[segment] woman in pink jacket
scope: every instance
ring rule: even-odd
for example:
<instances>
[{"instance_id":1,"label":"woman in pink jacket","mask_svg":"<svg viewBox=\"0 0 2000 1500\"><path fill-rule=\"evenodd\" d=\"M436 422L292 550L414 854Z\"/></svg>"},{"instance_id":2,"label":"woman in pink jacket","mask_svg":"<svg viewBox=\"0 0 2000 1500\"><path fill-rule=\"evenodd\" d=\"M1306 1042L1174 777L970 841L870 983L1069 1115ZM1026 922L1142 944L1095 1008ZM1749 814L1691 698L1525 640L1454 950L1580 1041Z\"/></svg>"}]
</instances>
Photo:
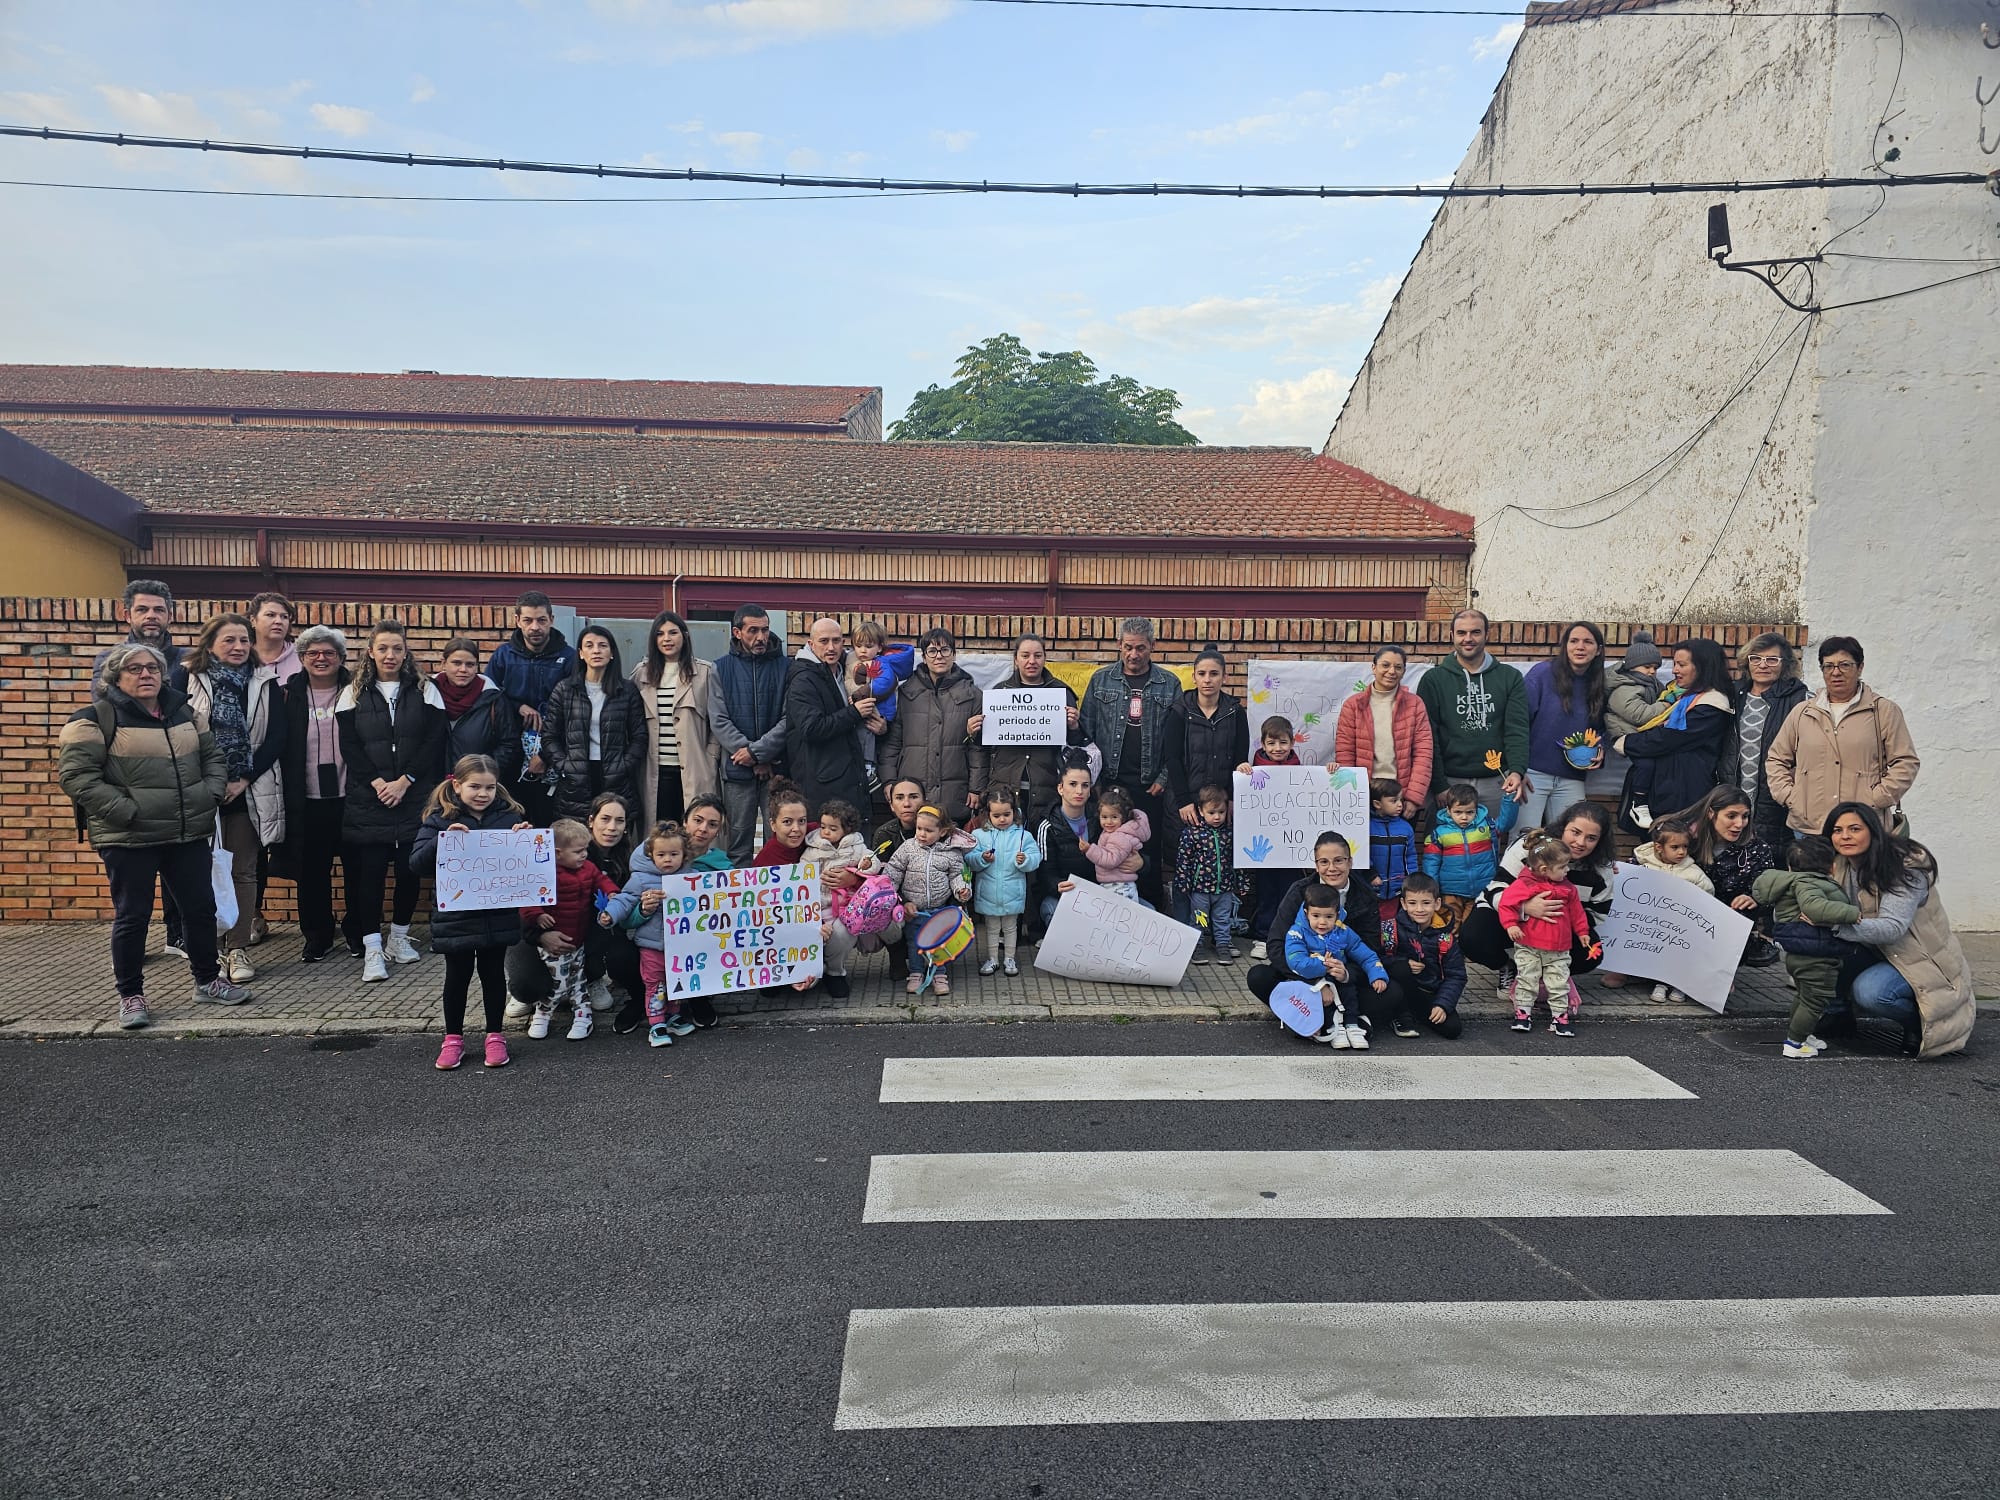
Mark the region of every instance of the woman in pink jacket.
<instances>
[{"instance_id":1,"label":"woman in pink jacket","mask_svg":"<svg viewBox=\"0 0 2000 1500\"><path fill-rule=\"evenodd\" d=\"M1400 646L1383 645L1373 657L1373 681L1343 702L1336 725L1335 761L1338 765L1364 767L1371 777L1392 776L1399 782L1405 817L1416 818L1425 806L1432 776L1433 742L1428 717L1421 698L1401 685L1407 665L1406 654Z\"/></svg>"}]
</instances>

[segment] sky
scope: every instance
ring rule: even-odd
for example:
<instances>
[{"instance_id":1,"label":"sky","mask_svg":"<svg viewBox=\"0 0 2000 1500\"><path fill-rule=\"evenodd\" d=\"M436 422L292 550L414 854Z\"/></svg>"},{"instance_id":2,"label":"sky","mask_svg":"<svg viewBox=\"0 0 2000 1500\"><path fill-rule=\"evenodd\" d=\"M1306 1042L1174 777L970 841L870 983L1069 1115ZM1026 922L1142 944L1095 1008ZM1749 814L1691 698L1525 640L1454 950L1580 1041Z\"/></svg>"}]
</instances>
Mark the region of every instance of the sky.
<instances>
[{"instance_id":1,"label":"sky","mask_svg":"<svg viewBox=\"0 0 2000 1500\"><path fill-rule=\"evenodd\" d=\"M870 197L692 202L779 189L594 183L518 174L221 157L0 139L0 179L290 192L499 195L493 203L383 203L107 192L1 185L0 279L9 304L0 358L11 361L725 380L883 386L890 420L977 340L1012 331L1036 350L1082 349L1103 369L1180 392L1183 420L1205 443L1319 445L1436 207L1433 202ZM1367 184L1448 181L1474 134L1518 29L1501 19L1179 14L912 0L438 0L301 5L0 0L0 122L286 144L663 166L963 179ZM673 201L530 202L601 194Z\"/></svg>"}]
</instances>

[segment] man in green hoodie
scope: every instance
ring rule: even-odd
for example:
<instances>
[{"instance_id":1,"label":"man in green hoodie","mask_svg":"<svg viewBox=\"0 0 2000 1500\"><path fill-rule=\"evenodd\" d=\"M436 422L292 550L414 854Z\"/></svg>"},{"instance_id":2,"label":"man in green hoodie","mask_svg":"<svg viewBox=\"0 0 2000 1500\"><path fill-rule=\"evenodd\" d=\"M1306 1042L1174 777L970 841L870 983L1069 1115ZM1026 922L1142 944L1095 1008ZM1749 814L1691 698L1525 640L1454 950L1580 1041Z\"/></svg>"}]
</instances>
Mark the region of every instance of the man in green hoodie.
<instances>
[{"instance_id":1,"label":"man in green hoodie","mask_svg":"<svg viewBox=\"0 0 2000 1500\"><path fill-rule=\"evenodd\" d=\"M1488 618L1476 608L1459 611L1452 619L1453 655L1425 673L1416 687L1432 725L1436 769L1432 785L1439 791L1454 781L1472 784L1491 817L1498 821L1501 799L1525 800L1529 744L1529 711L1523 678L1516 669L1496 662L1486 649Z\"/></svg>"}]
</instances>

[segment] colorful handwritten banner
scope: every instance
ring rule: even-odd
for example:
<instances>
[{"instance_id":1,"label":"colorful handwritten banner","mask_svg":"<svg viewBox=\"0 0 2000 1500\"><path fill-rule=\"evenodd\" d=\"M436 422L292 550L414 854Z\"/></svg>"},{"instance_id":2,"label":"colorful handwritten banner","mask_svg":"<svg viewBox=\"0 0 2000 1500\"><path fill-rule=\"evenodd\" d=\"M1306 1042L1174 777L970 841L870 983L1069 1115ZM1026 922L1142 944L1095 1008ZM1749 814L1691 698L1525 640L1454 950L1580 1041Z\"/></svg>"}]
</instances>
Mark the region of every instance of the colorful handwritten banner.
<instances>
[{"instance_id":1,"label":"colorful handwritten banner","mask_svg":"<svg viewBox=\"0 0 2000 1500\"><path fill-rule=\"evenodd\" d=\"M818 863L805 862L788 865L664 876L660 915L669 994L675 997L747 992L822 976L824 969L821 925L823 915Z\"/></svg>"}]
</instances>

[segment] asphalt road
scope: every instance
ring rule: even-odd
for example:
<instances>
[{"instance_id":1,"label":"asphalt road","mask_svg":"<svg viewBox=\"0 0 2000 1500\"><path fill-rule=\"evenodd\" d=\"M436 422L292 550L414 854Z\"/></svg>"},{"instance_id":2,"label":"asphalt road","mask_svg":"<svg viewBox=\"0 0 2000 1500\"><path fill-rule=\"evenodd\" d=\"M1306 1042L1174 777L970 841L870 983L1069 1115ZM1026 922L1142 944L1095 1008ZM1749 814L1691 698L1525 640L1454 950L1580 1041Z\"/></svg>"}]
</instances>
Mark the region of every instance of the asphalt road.
<instances>
[{"instance_id":1,"label":"asphalt road","mask_svg":"<svg viewBox=\"0 0 2000 1500\"><path fill-rule=\"evenodd\" d=\"M0 1492L10 1496L589 1495L884 1497L1443 1496L1992 1496L2000 1469L2000 1412L1233 1422L840 1431L834 1425L849 1310L987 1305L1964 1295L2000 1293L2000 1069L1992 1043L1936 1065L1873 1057L1782 1063L1772 1030L1661 1024L1590 1027L1573 1042L1497 1035L1450 1049L1428 1040L1329 1063L1358 1067L1392 1056L1495 1053L1632 1055L1700 1097L1689 1101L878 1104L883 1057L1035 1054L1270 1054L1288 1046L1260 1026L1146 1024L734 1030L651 1053L626 1038L516 1045L516 1067L436 1075L433 1042L405 1036L352 1052L314 1051L306 1039L28 1043L0 1047L0 1115L12 1144L0 1188ZM1892 1217L862 1223L870 1156L884 1153L1157 1150L1788 1148L1894 1212Z\"/></svg>"}]
</instances>

